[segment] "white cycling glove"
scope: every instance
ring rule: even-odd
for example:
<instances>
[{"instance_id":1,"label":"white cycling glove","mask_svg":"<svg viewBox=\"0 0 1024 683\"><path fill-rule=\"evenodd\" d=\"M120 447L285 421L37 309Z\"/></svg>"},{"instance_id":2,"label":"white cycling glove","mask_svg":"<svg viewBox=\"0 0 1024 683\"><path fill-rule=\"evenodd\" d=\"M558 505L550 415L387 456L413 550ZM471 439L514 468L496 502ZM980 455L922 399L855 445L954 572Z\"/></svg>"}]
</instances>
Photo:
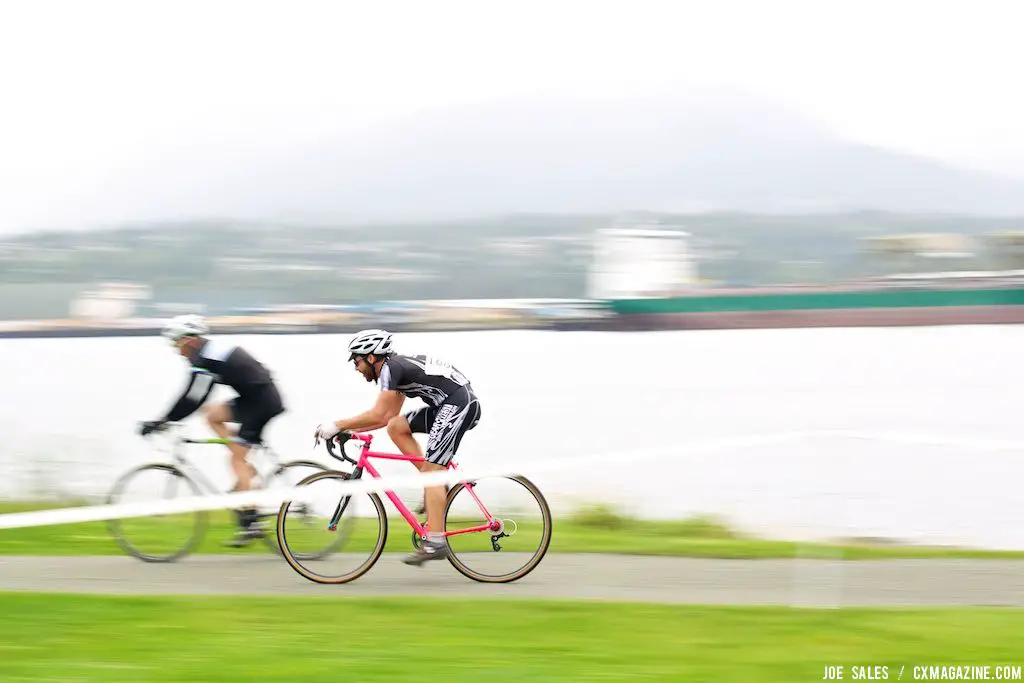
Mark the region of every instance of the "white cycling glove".
<instances>
[{"instance_id":1,"label":"white cycling glove","mask_svg":"<svg viewBox=\"0 0 1024 683\"><path fill-rule=\"evenodd\" d=\"M334 421L326 421L318 426L315 435L324 440L328 440L337 435L340 431L335 425Z\"/></svg>"}]
</instances>

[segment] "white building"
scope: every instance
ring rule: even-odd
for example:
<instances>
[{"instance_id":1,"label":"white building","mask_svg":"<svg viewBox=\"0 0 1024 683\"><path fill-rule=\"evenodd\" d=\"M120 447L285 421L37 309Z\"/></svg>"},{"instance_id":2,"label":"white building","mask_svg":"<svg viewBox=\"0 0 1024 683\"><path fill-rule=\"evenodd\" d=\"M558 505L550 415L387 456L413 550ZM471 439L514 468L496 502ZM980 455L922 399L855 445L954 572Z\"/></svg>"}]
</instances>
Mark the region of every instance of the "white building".
<instances>
[{"instance_id":1,"label":"white building","mask_svg":"<svg viewBox=\"0 0 1024 683\"><path fill-rule=\"evenodd\" d=\"M587 295L592 299L655 298L672 296L697 286L696 266L689 249L689 232L662 228L656 224L599 230L596 236L593 260L588 274Z\"/></svg>"},{"instance_id":2,"label":"white building","mask_svg":"<svg viewBox=\"0 0 1024 683\"><path fill-rule=\"evenodd\" d=\"M94 290L85 292L70 303L70 316L75 319L84 319L96 322L109 322L134 317L138 301L147 300L151 297L151 290L148 286L131 283L104 283Z\"/></svg>"}]
</instances>

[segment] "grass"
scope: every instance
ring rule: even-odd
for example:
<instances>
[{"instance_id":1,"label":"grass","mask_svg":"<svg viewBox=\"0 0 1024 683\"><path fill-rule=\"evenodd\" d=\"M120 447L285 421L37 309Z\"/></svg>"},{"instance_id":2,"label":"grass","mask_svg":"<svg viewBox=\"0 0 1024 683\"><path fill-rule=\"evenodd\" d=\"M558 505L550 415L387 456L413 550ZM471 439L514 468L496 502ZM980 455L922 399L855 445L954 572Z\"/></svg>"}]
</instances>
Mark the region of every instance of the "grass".
<instances>
[{"instance_id":1,"label":"grass","mask_svg":"<svg viewBox=\"0 0 1024 683\"><path fill-rule=\"evenodd\" d=\"M973 549L856 542L807 544L745 536L712 519L700 518L676 521L648 521L625 517L605 506L589 506L565 517L555 517L550 553L602 553L719 558L782 558L804 556L842 557L847 559L918 558L1024 558L1024 553ZM0 555L97 555L122 554L103 522L0 530ZM171 518L135 518L123 521L131 538L145 550L156 551L169 548L183 539L189 526ZM232 533L233 518L227 511L211 513L211 524L199 554L267 552L260 545L238 550L222 548L220 543ZM387 552L408 552L411 548L411 531L401 518L390 519ZM53 503L0 504L0 514L56 507ZM356 536L347 548L369 547L370 535ZM529 529L523 525L518 539L530 540ZM515 550L514 539L505 539L505 550ZM459 538L487 542L478 535Z\"/></svg>"},{"instance_id":2,"label":"grass","mask_svg":"<svg viewBox=\"0 0 1024 683\"><path fill-rule=\"evenodd\" d=\"M131 597L0 593L0 679L8 683L43 680L82 683L201 681L205 683L233 682L408 681L561 683L565 681L816 681L822 679L825 666L844 666L844 680L857 679L853 666L887 667L887 680L914 680L914 665L1015 665L1018 680L1022 661L1019 634L1024 627L1024 611L996 609L932 609L910 610L852 609L823 611L760 607L699 607L563 601L348 598Z\"/></svg>"}]
</instances>

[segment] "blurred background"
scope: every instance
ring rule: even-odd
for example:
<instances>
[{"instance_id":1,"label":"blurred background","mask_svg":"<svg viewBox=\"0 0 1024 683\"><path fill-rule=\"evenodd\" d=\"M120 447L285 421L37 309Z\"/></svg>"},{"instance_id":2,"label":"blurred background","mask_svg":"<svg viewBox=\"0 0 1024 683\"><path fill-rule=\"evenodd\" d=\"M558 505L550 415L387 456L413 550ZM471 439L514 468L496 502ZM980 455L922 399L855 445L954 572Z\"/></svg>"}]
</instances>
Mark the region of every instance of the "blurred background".
<instances>
[{"instance_id":1,"label":"blurred background","mask_svg":"<svg viewBox=\"0 0 1024 683\"><path fill-rule=\"evenodd\" d=\"M1015 491L1024 469L1010 444L1024 442L1017 413L1024 371L1018 361L1024 306L1024 102L1011 88L1024 57L1016 3L852 2L555 2L479 3L38 2L0 6L0 311L0 496L12 507L101 501L121 472L157 456L134 433L136 423L162 413L184 385L186 368L157 334L165 319L185 311L205 314L215 333L243 345L272 370L289 409L267 429L268 441L290 458L324 459L309 449L314 426L368 408L378 391L352 372L343 349L349 335L366 326L396 331L399 352L443 355L473 379L484 416L462 445L466 465L540 465L590 454L622 457L594 468L544 469L534 476L559 515L595 535L646 534L650 549L671 541L677 555L709 553L706 537L745 557L739 537L793 542L779 553L792 558L807 543L877 548L928 546L1024 551L1024 505ZM757 435L841 430L880 438L817 437L785 445L757 444ZM215 453L197 464L221 486L232 483L225 460ZM819 588L840 575L825 571L786 578L801 590ZM686 444L745 437L752 441L702 456ZM918 580L894 578L887 595L911 596ZM563 550L627 552L604 541ZM1014 583L998 600L1024 600L1024 587Z\"/></svg>"},{"instance_id":2,"label":"blurred background","mask_svg":"<svg viewBox=\"0 0 1024 683\"><path fill-rule=\"evenodd\" d=\"M201 5L153 6L104 1L85 7L54 1L2 9L2 76L8 103L0 120L0 320L4 334L116 329L148 332L163 317L182 311L204 312L223 330L317 332L376 323L417 330L489 327L759 326L842 322L834 308L856 309L858 320L1016 321L1018 297L1013 291L1024 259L1024 139L1018 126L1024 103L1004 90L1020 51L1003 17L1016 6L987 1L975 9L910 2L819 5L812 2L684 4L521 3L510 14L469 3L369 6L330 3ZM892 291L940 290L959 306L929 311L936 298ZM828 296L838 289L873 292L868 296ZM621 301L640 297L677 300L628 304ZM802 296L758 297L781 288ZM666 318L655 314L699 312L711 315Z\"/></svg>"}]
</instances>

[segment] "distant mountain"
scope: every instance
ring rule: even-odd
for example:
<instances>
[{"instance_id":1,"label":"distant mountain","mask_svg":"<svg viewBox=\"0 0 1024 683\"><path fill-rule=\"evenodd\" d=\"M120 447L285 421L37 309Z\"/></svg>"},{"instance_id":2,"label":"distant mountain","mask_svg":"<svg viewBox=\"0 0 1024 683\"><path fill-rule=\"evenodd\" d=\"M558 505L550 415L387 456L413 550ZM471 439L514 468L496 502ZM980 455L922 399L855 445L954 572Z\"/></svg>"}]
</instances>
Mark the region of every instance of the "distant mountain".
<instances>
[{"instance_id":1,"label":"distant mountain","mask_svg":"<svg viewBox=\"0 0 1024 683\"><path fill-rule=\"evenodd\" d=\"M951 167L925 158L846 142L803 118L751 98L697 96L641 99L629 102L507 102L426 112L417 117L367 130L359 139L339 139L249 166L244 172L220 178L215 198L207 193L205 200L226 202L209 213L236 216L229 206L244 206L244 216L344 216L361 219L437 218L529 212L590 213L641 210L664 211L738 211L780 213L848 211L943 212L996 215L1024 213L1024 182Z\"/></svg>"}]
</instances>

